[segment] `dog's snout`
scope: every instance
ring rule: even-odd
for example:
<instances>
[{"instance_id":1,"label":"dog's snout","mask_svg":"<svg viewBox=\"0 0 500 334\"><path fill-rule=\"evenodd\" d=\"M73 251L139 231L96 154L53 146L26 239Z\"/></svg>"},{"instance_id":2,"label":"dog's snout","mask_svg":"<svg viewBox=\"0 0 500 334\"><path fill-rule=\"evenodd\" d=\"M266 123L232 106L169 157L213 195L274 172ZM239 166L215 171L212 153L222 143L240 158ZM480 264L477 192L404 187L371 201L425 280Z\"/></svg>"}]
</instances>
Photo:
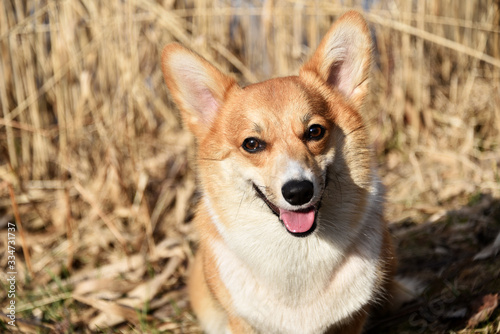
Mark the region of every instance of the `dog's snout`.
<instances>
[{"instance_id":1,"label":"dog's snout","mask_svg":"<svg viewBox=\"0 0 500 334\"><path fill-rule=\"evenodd\" d=\"M285 200L292 205L301 205L305 204L309 202L313 196L314 192L314 187L313 183L307 180L291 180L284 184L282 188L282 194Z\"/></svg>"}]
</instances>

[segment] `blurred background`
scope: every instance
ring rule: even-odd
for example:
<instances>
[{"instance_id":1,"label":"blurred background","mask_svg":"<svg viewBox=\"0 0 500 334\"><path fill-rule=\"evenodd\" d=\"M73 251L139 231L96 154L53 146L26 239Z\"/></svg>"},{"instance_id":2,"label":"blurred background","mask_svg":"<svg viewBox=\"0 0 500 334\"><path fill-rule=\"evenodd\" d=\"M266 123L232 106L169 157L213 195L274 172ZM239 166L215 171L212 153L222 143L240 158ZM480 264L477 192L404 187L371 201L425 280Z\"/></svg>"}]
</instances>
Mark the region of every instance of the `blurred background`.
<instances>
[{"instance_id":1,"label":"blurred background","mask_svg":"<svg viewBox=\"0 0 500 334\"><path fill-rule=\"evenodd\" d=\"M185 278L196 238L190 223L198 195L194 173L193 138L182 129L176 109L164 85L159 58L164 45L175 40L194 50L245 85L272 77L297 74L301 64L310 56L333 21L347 9L363 11L372 31L375 59L371 94L365 114L381 176L388 190L386 211L400 253L402 274L418 276L427 284L427 296L392 318L373 324L370 333L389 333L388 326L396 333L447 333L453 330L465 332L500 333L499 311L494 306L486 319L470 323L484 297L500 292L500 266L493 261L500 245L497 235L500 230L500 9L498 0L453 1L449 0L367 0L363 1L247 0L4 0L0 5L0 250L7 250L7 223L16 221L17 329L8 327L5 307L10 300L0 296L0 329L30 333L82 333L93 332L200 333L185 297ZM428 311L430 300L443 301L443 311ZM0 253L0 267L7 268L7 251ZM443 292L443 286L451 288L453 299ZM1 273L2 286L6 286L6 275Z\"/></svg>"}]
</instances>

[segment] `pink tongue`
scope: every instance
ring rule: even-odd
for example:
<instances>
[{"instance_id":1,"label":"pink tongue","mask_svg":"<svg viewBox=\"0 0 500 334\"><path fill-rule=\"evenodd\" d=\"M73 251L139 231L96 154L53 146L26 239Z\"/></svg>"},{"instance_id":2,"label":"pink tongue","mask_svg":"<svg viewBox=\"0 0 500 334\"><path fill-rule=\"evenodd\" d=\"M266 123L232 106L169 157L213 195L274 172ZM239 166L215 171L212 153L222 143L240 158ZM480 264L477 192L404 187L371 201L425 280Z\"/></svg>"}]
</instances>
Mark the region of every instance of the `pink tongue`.
<instances>
[{"instance_id":1,"label":"pink tongue","mask_svg":"<svg viewBox=\"0 0 500 334\"><path fill-rule=\"evenodd\" d=\"M311 229L314 222L315 216L315 210L311 209L310 211L304 212L295 212L282 209L279 209L280 213L280 218L284 223L286 227L290 232L295 233L301 233L306 232Z\"/></svg>"}]
</instances>

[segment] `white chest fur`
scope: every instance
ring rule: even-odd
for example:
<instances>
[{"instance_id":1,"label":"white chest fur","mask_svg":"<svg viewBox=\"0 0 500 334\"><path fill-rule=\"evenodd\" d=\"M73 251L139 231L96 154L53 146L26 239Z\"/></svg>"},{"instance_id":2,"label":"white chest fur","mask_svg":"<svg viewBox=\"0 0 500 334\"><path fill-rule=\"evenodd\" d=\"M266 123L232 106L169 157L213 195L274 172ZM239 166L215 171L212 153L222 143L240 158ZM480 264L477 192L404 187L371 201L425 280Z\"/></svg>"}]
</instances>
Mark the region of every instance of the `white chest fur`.
<instances>
[{"instance_id":1,"label":"white chest fur","mask_svg":"<svg viewBox=\"0 0 500 334\"><path fill-rule=\"evenodd\" d=\"M232 297L233 305L237 313L261 333L321 333L332 324L340 321L352 314L372 299L377 278L377 270L382 239L380 221L363 223L357 238L347 252L336 248L331 242L326 242L316 235L303 239L294 238L298 246L280 248L275 244L271 245L261 244L261 248L258 252L273 251L259 262L243 262L223 242L213 242L212 245L221 278ZM266 243L273 242L263 237L262 241ZM257 252L249 248L249 252Z\"/></svg>"}]
</instances>

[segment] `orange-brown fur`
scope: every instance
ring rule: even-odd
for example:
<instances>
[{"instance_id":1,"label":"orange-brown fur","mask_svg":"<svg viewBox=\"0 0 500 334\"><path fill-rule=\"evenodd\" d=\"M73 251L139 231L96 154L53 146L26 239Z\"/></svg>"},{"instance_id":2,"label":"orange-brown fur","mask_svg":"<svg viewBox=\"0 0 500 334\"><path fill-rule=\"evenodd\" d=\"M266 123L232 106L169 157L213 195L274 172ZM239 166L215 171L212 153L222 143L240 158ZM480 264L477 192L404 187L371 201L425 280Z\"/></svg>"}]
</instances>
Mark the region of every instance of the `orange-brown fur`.
<instances>
[{"instance_id":1,"label":"orange-brown fur","mask_svg":"<svg viewBox=\"0 0 500 334\"><path fill-rule=\"evenodd\" d=\"M184 122L197 139L197 164L202 198L196 214L195 224L200 236L200 243L189 281L189 292L192 306L205 330L210 333L360 333L372 306L388 298L395 266L390 238L382 211L383 192L376 175L362 114L368 89L371 56L370 31L361 15L352 11L347 13L334 24L308 62L302 67L298 76L273 79L243 88L199 56L177 44L166 45L162 58L162 67L167 85L180 110ZM284 198L284 185L290 179L309 182L315 187L308 203L294 204ZM301 239L287 228L296 223L283 223L282 212L289 212L294 217L303 217L300 210L313 212L316 226ZM257 152L246 151L242 144L247 138L256 138L265 145ZM323 136L313 140L306 135L313 126L321 126ZM255 186L263 193L256 193Z\"/></svg>"}]
</instances>

